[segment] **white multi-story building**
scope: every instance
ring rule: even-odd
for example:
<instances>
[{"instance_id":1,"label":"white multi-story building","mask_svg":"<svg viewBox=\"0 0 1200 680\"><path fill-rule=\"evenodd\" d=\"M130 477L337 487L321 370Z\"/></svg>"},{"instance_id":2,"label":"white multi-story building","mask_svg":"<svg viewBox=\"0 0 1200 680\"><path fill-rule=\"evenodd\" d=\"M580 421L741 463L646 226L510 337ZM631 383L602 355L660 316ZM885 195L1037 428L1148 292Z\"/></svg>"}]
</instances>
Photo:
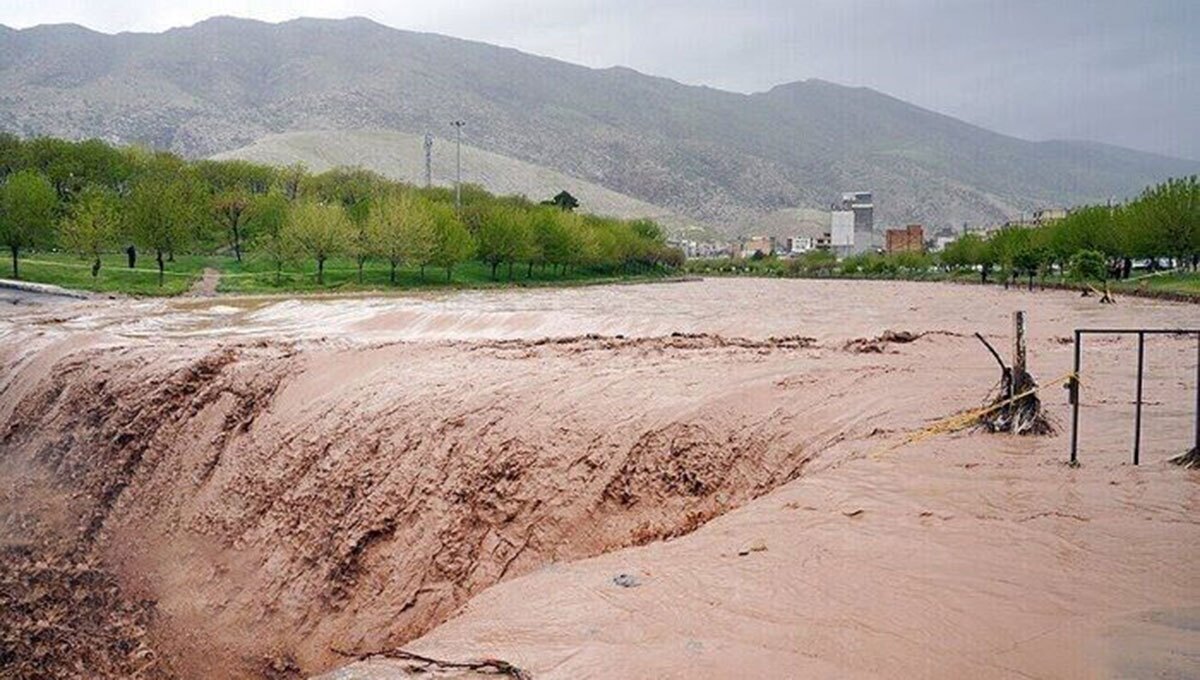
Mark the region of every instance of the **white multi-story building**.
<instances>
[{"instance_id":1,"label":"white multi-story building","mask_svg":"<svg viewBox=\"0 0 1200 680\"><path fill-rule=\"evenodd\" d=\"M849 210L833 210L831 214L830 245L835 255L840 258L855 253L855 239L856 233L854 212Z\"/></svg>"}]
</instances>

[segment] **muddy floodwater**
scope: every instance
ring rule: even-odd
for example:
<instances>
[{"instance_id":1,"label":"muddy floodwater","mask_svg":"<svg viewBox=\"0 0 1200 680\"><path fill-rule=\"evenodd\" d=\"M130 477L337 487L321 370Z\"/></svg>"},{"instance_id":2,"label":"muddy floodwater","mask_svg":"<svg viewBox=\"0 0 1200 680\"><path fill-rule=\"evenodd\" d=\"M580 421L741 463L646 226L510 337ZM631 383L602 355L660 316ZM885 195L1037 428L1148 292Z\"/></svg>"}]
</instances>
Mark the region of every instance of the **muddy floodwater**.
<instances>
[{"instance_id":1,"label":"muddy floodwater","mask_svg":"<svg viewBox=\"0 0 1200 680\"><path fill-rule=\"evenodd\" d=\"M1069 467L1070 411L1062 381L1071 369L1074 328L1200 328L1200 306L1129 298L1108 306L1072 293L897 282L719 279L660 284L349 298L219 298L199 300L32 300L0 308L0 671L13 677L94 676L391 678L472 676L486 672L397 657L396 649L453 663L497 659L536 678L964 678L1200 677L1200 474L1166 462L1196 442L1197 337L1157 335L1146 339L1140 466L1133 466L1136 339L1088 336L1081 371L1080 467ZM913 435L989 400L1000 370L974 333L1009 353L1013 310L1028 312L1029 366L1056 434L1016 438L967 430L925 437Z\"/></svg>"}]
</instances>

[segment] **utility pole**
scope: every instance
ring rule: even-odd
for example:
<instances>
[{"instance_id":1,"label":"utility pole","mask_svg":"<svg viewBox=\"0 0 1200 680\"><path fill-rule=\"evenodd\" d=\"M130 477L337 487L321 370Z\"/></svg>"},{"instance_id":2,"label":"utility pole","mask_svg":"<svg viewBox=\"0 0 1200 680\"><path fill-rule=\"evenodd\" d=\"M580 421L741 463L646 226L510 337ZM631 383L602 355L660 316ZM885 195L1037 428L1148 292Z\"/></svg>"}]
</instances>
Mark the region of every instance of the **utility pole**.
<instances>
[{"instance_id":1,"label":"utility pole","mask_svg":"<svg viewBox=\"0 0 1200 680\"><path fill-rule=\"evenodd\" d=\"M461 209L461 130L466 121L456 120L451 123L456 128L456 170L455 193L456 209Z\"/></svg>"},{"instance_id":2,"label":"utility pole","mask_svg":"<svg viewBox=\"0 0 1200 680\"><path fill-rule=\"evenodd\" d=\"M432 159L431 159L433 144L433 136L427 132L424 139L425 163L425 188L430 188L432 184Z\"/></svg>"}]
</instances>

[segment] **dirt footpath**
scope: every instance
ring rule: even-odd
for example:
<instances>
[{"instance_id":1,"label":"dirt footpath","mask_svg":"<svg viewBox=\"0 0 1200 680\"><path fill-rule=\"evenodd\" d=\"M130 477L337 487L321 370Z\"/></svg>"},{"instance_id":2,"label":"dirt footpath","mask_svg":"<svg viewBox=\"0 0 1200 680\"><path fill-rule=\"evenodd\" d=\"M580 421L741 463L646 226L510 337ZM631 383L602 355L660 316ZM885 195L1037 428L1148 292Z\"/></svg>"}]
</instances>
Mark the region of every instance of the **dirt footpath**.
<instances>
[{"instance_id":1,"label":"dirt footpath","mask_svg":"<svg viewBox=\"0 0 1200 680\"><path fill-rule=\"evenodd\" d=\"M577 290L455 294L404 299L104 303L6 312L0 318L0 464L0 529L30 563L63 554L64 569L16 578L11 593L42 610L74 592L96 592L69 618L46 621L6 608L1 663L15 675L70 675L83 662L105 675L296 677L333 670L360 656L401 647L442 660L499 659L542 677L762 676L1090 677L1119 663L1157 663L1148 626L1171 629L1171 653L1196 654L1188 625L1200 586L1194 570L1176 568L1196 558L1198 475L1162 463L1190 434L1194 381L1195 341L1166 337L1148 352L1146 466L1124 465L1130 426L1128 342L1099 340L1086 357L1084 467L1066 469L1064 435L1034 442L966 433L892 451L907 432L982 401L997 379L993 360L969 334L978 329L1003 345L1011 308L1029 309L1031 368L1038 377L1051 378L1069 368L1070 346L1061 341L1077 325L1196 325L1193 307L1140 301L1104 308L1066 293L1027 294L923 284L741 280ZM90 659L55 630L89 630L113 642ZM374 660L369 672L401 675L409 662ZM1065 423L1064 394L1044 395L1053 417ZM65 586L75 569L94 569L90 587ZM878 340L889 329L919 334L910 343ZM1094 650L1126 650L1122 662Z\"/></svg>"}]
</instances>

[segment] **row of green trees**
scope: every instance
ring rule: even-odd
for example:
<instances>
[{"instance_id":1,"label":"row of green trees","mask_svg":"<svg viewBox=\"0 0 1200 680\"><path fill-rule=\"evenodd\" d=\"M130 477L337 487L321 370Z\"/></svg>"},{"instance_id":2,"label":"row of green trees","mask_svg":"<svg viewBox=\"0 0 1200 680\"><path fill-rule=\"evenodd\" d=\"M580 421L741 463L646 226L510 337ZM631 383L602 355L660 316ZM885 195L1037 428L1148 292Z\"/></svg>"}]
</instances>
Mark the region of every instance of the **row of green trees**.
<instances>
[{"instance_id":1,"label":"row of green trees","mask_svg":"<svg viewBox=\"0 0 1200 680\"><path fill-rule=\"evenodd\" d=\"M1159 267L1160 263L1179 268L1189 266L1195 269L1200 262L1200 184L1194 176L1167 181L1147 189L1135 200L1119 206L1098 205L1076 208L1066 217L1035 228L1009 226L985 238L977 234L967 234L948 246L940 256L941 263L949 269L973 268L979 270L984 281L998 268L1008 278L1040 276L1052 271L1066 272L1079 279L1129 278L1135 260L1146 260L1151 268Z\"/></svg>"},{"instance_id":2,"label":"row of green trees","mask_svg":"<svg viewBox=\"0 0 1200 680\"><path fill-rule=\"evenodd\" d=\"M537 205L523 197L496 197L476 186L463 187L461 206L456 208L451 191L443 188L415 188L358 168L339 168L313 175L302 166L277 168L240 161L186 161L171 154L130 147L114 147L96 140L77 142L48 138L25 140L0 133L0 242L11 251L13 276L19 276L20 253L35 248L65 248L93 262L93 275L98 274L103 253L128 249L132 268L134 248L153 254L161 282L167 265L177 253L227 254L240 262L247 254L274 262L277 280L286 263L301 259L312 261L318 282L323 282L325 263L332 257L350 257L357 263L360 281L367 261L388 262L394 283L397 267L440 268L450 279L455 265L475 257L489 266L493 278L514 278L523 266L528 277L536 266L560 274L576 268L615 273L681 265L682 254L666 246L661 228L650 220L627 221L573 212L576 201L552 200Z\"/></svg>"}]
</instances>

